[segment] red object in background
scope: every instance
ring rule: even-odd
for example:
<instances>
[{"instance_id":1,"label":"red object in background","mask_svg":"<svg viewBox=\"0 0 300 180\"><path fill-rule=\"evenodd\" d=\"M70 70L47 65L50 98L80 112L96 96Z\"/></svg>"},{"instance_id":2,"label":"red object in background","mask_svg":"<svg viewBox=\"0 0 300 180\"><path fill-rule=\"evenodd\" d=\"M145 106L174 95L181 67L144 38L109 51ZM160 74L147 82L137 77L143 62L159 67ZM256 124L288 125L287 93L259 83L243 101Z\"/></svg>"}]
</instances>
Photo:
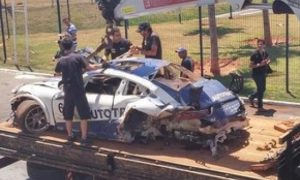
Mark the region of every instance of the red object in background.
<instances>
[{"instance_id":1,"label":"red object in background","mask_svg":"<svg viewBox=\"0 0 300 180\"><path fill-rule=\"evenodd\" d=\"M171 5L179 4L180 3L184 3L189 2L196 1L198 0L142 0L144 1L144 5L145 9L148 9L160 7Z\"/></svg>"}]
</instances>

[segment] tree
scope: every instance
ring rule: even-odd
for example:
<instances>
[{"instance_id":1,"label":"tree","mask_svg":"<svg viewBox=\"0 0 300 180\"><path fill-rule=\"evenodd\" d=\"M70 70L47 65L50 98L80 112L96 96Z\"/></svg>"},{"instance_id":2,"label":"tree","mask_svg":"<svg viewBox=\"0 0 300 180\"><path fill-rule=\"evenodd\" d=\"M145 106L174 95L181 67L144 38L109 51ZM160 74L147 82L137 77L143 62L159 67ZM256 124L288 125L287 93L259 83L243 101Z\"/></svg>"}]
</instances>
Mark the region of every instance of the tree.
<instances>
[{"instance_id":1,"label":"tree","mask_svg":"<svg viewBox=\"0 0 300 180\"><path fill-rule=\"evenodd\" d=\"M216 22L215 11L215 5L210 5L208 6L209 24L210 35L211 53L211 63L210 72L214 75L220 75L219 59L218 54L218 39Z\"/></svg>"},{"instance_id":2,"label":"tree","mask_svg":"<svg viewBox=\"0 0 300 180\"><path fill-rule=\"evenodd\" d=\"M264 9L263 12L263 21L264 35L264 39L267 47L268 45L269 47L272 46L272 40L270 26L269 11L266 9ZM268 3L268 0L262 0L262 3Z\"/></svg>"}]
</instances>

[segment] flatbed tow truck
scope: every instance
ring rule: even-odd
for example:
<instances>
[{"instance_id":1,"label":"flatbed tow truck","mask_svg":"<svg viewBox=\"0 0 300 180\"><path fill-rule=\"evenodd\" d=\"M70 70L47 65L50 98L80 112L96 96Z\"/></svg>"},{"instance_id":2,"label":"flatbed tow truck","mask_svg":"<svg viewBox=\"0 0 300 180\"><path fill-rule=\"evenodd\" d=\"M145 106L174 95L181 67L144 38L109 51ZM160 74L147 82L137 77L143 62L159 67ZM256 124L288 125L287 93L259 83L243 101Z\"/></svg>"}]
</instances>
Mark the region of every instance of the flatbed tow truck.
<instances>
[{"instance_id":1,"label":"flatbed tow truck","mask_svg":"<svg viewBox=\"0 0 300 180\"><path fill-rule=\"evenodd\" d=\"M66 143L66 139L64 134L53 131L48 131L38 136L24 134L18 129L14 127L9 123L0 123L0 155L5 156L0 161L0 167L7 165L15 160L24 160L29 162L65 170L69 172L77 172L90 175L95 179L134 179L138 180L143 179L155 180L159 179L170 180L197 179L210 180L225 179L242 180L277 179L277 170L275 166L279 167L279 173L282 180L294 180L295 171L300 174L299 166L300 152L299 138L300 126L296 120L293 124L292 130L284 133L274 128L277 124L286 120L274 120L263 118L250 119L250 126L241 132L240 136L232 141L226 140L223 148L223 152L218 159L212 158L209 150L196 148L191 151L186 144L184 145L178 142L171 142L167 146L163 141L158 141L147 144L126 144L112 141L100 140L94 140L90 146L80 146L78 142L71 145ZM142 1L121 1L124 2L115 10L116 16L125 18L136 17L138 13L145 14L148 12L155 12L165 10L165 4L158 1L152 5L149 3L147 7L138 10L137 2L142 4ZM195 1L188 0L184 1L176 1L176 6L171 4L171 8L180 6L179 2L196 3L200 6L214 3L214 1ZM234 2L233 7L243 8L249 2L245 0L229 1ZM299 18L299 7L291 4L291 8ZM289 0L280 0L288 4ZM158 5L164 6L163 8L157 8ZM129 4L134 2L136 6Z\"/></svg>"},{"instance_id":2,"label":"flatbed tow truck","mask_svg":"<svg viewBox=\"0 0 300 180\"><path fill-rule=\"evenodd\" d=\"M74 172L78 172L102 179L191 179L239 179L243 180L252 179L277 179L276 168L270 168L276 164L276 159L269 158L282 150L282 148L291 143L293 137L300 130L299 125L295 125L297 129L292 132L295 134L288 133L284 133L274 129L275 125L284 121L264 119L265 118L250 120L250 126L241 133L239 139L226 142L221 155L218 159L213 159L208 149L201 149L193 150L185 148L186 146L178 142L171 142L167 145L160 141L152 142L149 144L127 144L104 140L93 140L92 145L81 147L78 142L71 145L66 143L65 134L52 130L37 136L25 134L8 122L0 123L0 155L5 156L0 161L1 166L13 159L25 161ZM263 169L267 171L261 171Z\"/></svg>"}]
</instances>

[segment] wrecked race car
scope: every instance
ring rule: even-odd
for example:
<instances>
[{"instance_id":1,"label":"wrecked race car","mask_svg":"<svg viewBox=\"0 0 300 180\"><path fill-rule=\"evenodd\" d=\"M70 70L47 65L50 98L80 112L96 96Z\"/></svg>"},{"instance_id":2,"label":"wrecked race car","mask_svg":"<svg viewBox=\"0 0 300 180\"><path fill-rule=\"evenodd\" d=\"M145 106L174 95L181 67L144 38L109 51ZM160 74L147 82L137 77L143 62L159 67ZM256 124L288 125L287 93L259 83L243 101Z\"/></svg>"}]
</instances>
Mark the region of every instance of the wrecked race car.
<instances>
[{"instance_id":1,"label":"wrecked race car","mask_svg":"<svg viewBox=\"0 0 300 180\"><path fill-rule=\"evenodd\" d=\"M158 137L173 137L177 139L210 146L214 155L218 143L222 143L228 134L236 130L242 129L248 125L248 121L243 102L238 96L229 90L216 80L198 77L193 73L178 65L162 60L139 58L124 58L126 59L110 61L108 68L84 73L83 76L87 98L90 106L92 119L88 121L89 125L89 135L101 138L127 142L131 142L140 137L147 139L154 139ZM14 122L25 132L32 133L40 133L52 126L59 130L65 130L65 123L62 112L64 94L62 88L58 87L61 77L54 77L45 81L22 85L13 90L14 96L11 102L12 109L15 114ZM79 117L75 111L74 123L75 131L79 132Z\"/></svg>"}]
</instances>

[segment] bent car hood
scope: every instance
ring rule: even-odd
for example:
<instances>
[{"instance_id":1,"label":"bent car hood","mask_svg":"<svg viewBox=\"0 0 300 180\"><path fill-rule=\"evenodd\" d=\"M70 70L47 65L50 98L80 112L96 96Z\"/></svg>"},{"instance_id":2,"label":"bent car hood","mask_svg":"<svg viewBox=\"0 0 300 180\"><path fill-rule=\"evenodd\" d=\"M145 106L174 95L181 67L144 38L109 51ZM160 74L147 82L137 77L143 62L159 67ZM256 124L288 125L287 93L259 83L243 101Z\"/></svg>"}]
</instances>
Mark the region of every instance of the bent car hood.
<instances>
[{"instance_id":1,"label":"bent car hood","mask_svg":"<svg viewBox=\"0 0 300 180\"><path fill-rule=\"evenodd\" d=\"M44 91L50 90L50 89L55 91L59 90L59 89L58 85L61 79L61 77L53 77L55 78L50 78L44 81L35 82L31 83L23 84L17 87L13 90L13 93L17 94L18 93L26 92L27 93L33 94ZM48 91L49 93L52 91Z\"/></svg>"},{"instance_id":2,"label":"bent car hood","mask_svg":"<svg viewBox=\"0 0 300 180\"><path fill-rule=\"evenodd\" d=\"M204 79L188 85L182 88L179 92L180 96L185 103L188 104L196 97L191 97L190 94L191 89L196 88L201 89L203 90L199 90L199 103L202 109L203 108L207 108L217 103L225 102L232 99L237 99L236 95L235 95L218 81L216 80L210 80Z\"/></svg>"},{"instance_id":3,"label":"bent car hood","mask_svg":"<svg viewBox=\"0 0 300 180\"><path fill-rule=\"evenodd\" d=\"M37 85L49 87L51 88L58 89L58 85L61 80L61 77L54 77L56 78L51 78L47 80L39 82L32 83L33 85Z\"/></svg>"},{"instance_id":4,"label":"bent car hood","mask_svg":"<svg viewBox=\"0 0 300 180\"><path fill-rule=\"evenodd\" d=\"M205 109L207 108L211 110L211 115L206 118L204 118L210 122L214 122L215 126L218 127L224 126L226 124L230 121L235 119L235 118L244 114L245 112L242 106L243 102L239 98L238 96L228 89L222 85L219 81L215 80L210 80L204 79L188 85L182 88L179 92L181 98L181 101L188 105L198 104L200 109ZM197 95L193 94L191 96L191 91L196 89Z\"/></svg>"}]
</instances>

